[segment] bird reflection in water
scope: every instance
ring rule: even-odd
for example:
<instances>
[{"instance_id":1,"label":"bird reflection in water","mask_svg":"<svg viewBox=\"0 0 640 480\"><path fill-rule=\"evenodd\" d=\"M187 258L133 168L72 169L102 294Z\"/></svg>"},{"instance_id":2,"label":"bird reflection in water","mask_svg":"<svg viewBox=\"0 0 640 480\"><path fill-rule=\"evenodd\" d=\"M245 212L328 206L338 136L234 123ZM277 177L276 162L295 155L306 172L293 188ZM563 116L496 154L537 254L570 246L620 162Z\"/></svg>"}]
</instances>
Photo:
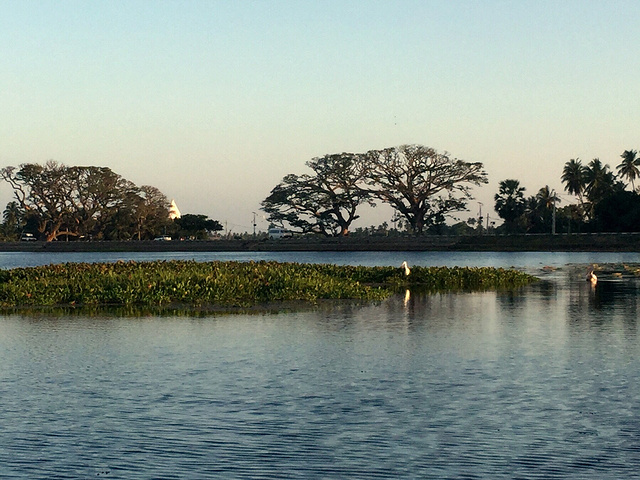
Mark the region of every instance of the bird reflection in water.
<instances>
[{"instance_id":1,"label":"bird reflection in water","mask_svg":"<svg viewBox=\"0 0 640 480\"><path fill-rule=\"evenodd\" d=\"M591 285L594 289L598 281L598 279L594 272L594 268L592 265L588 270L586 277L586 281L590 282Z\"/></svg>"}]
</instances>

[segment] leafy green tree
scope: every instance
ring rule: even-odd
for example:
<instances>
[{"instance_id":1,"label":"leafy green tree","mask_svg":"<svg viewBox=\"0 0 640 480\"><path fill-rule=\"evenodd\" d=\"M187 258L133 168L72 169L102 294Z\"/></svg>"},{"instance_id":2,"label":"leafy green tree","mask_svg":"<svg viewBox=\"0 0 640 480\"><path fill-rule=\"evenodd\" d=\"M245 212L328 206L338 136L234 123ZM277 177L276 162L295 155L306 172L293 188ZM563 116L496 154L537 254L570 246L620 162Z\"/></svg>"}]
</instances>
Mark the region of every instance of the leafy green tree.
<instances>
[{"instance_id":1,"label":"leafy green tree","mask_svg":"<svg viewBox=\"0 0 640 480\"><path fill-rule=\"evenodd\" d=\"M119 210L126 209L125 196L130 193L139 191L135 185L106 167L68 167L66 174L73 190L73 195L69 200L72 212L70 224L70 229L74 230L80 236L88 236L101 239L109 239L107 232L110 223Z\"/></svg>"},{"instance_id":2,"label":"leafy green tree","mask_svg":"<svg viewBox=\"0 0 640 480\"><path fill-rule=\"evenodd\" d=\"M262 202L262 208L268 215L268 222L304 233L314 232L328 236L346 236L353 221L358 218L357 209L363 203L371 203L369 194L357 187L363 180L364 170L358 154L342 153L315 158L305 164L315 173L301 175L289 174L271 191L269 196Z\"/></svg>"},{"instance_id":3,"label":"leafy green tree","mask_svg":"<svg viewBox=\"0 0 640 480\"><path fill-rule=\"evenodd\" d=\"M495 209L498 214L505 222L505 230L509 233L513 233L519 230L518 221L525 212L526 206L524 195L525 188L521 186L519 181L514 179L507 179L500 182L499 187L499 192L494 196L495 204Z\"/></svg>"},{"instance_id":4,"label":"leafy green tree","mask_svg":"<svg viewBox=\"0 0 640 480\"><path fill-rule=\"evenodd\" d=\"M640 196L636 191L632 192L624 190L618 190L602 200L595 206L594 213L594 222L598 231L607 232L636 232L640 231Z\"/></svg>"},{"instance_id":5,"label":"leafy green tree","mask_svg":"<svg viewBox=\"0 0 640 480\"><path fill-rule=\"evenodd\" d=\"M71 187L65 174L65 167L53 161L48 161L44 165L34 164L23 164L19 170L14 167L6 167L0 170L0 176L12 186L16 200L24 211L29 211L30 217L37 220L39 233L46 236L47 242L56 239L58 235L76 233L70 231L65 227L69 219L69 211L67 201L72 196Z\"/></svg>"},{"instance_id":6,"label":"leafy green tree","mask_svg":"<svg viewBox=\"0 0 640 480\"><path fill-rule=\"evenodd\" d=\"M43 164L23 164L18 168L10 166L0 170L0 177L10 184L23 221L35 224L40 236L50 242L61 236L86 236L102 239L116 239L147 238L154 235L168 224L168 200L154 187L138 187L105 167L69 167L52 161Z\"/></svg>"},{"instance_id":7,"label":"leafy green tree","mask_svg":"<svg viewBox=\"0 0 640 480\"><path fill-rule=\"evenodd\" d=\"M218 221L210 219L205 215L197 214L185 214L173 220L177 227L177 234L182 237L194 237L198 239L206 239L210 232L215 232L223 230L223 226Z\"/></svg>"},{"instance_id":8,"label":"leafy green tree","mask_svg":"<svg viewBox=\"0 0 640 480\"><path fill-rule=\"evenodd\" d=\"M628 179L631 183L632 191L635 191L634 180L640 177L640 159L637 155L637 150L625 150L621 156L623 160L617 167L618 174L623 178Z\"/></svg>"},{"instance_id":9,"label":"leafy green tree","mask_svg":"<svg viewBox=\"0 0 640 480\"><path fill-rule=\"evenodd\" d=\"M170 203L166 196L155 187L151 186L141 186L139 190L136 194L137 198L134 202L133 216L135 220L136 230L136 236L138 240L149 239L162 235L172 226L172 222L169 218L169 211Z\"/></svg>"},{"instance_id":10,"label":"leafy green tree","mask_svg":"<svg viewBox=\"0 0 640 480\"><path fill-rule=\"evenodd\" d=\"M370 151L363 156L366 166L366 191L383 202L389 204L408 221L414 233L419 234L433 225L443 223L445 218L456 212L465 210L468 200L472 199L471 188L488 182L482 163L472 163L450 157L448 153L439 153L433 148L420 145L402 145L402 146Z\"/></svg>"},{"instance_id":11,"label":"leafy green tree","mask_svg":"<svg viewBox=\"0 0 640 480\"><path fill-rule=\"evenodd\" d=\"M584 223L584 219L582 209L579 204L570 204L562 207L557 210L557 231L566 233L579 232L581 231Z\"/></svg>"}]
</instances>

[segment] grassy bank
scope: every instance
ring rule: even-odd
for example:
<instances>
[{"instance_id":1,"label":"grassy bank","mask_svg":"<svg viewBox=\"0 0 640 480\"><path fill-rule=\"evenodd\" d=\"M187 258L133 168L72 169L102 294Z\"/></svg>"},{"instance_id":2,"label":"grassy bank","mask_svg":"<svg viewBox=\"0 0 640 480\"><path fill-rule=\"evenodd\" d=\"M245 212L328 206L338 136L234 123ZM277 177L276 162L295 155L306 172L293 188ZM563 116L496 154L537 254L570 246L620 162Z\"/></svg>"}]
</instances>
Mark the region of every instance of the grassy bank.
<instances>
[{"instance_id":1,"label":"grassy bank","mask_svg":"<svg viewBox=\"0 0 640 480\"><path fill-rule=\"evenodd\" d=\"M476 268L414 267L409 277L398 267L362 267L266 262L223 262L158 261L154 262L82 263L11 269L0 272L0 307L80 305L161 305L218 306L225 307L254 305L260 303L291 301L315 301L321 299L381 300L401 288L418 287L430 290L512 288L531 282L534 278L519 271L489 268Z\"/></svg>"}]
</instances>

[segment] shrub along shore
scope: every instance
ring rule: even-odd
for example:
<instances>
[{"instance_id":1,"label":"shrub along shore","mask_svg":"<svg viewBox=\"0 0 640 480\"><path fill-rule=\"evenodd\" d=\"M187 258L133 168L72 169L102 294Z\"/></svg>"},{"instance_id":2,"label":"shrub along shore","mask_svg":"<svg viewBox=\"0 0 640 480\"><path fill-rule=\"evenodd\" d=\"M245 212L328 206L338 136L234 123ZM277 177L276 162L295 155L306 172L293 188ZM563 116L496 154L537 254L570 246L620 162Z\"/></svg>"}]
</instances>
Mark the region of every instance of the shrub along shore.
<instances>
[{"instance_id":1,"label":"shrub along shore","mask_svg":"<svg viewBox=\"0 0 640 480\"><path fill-rule=\"evenodd\" d=\"M403 269L394 267L373 267L267 262L205 262L185 261L121 262L113 263L72 263L15 269L0 271L0 306L4 308L64 306L97 306L126 305L159 306L182 305L190 307L245 307L276 302L301 301L313 302L324 299L381 300L406 287L431 291L518 288L536 280L532 276L516 270L499 268L443 267L413 267L407 277Z\"/></svg>"}]
</instances>

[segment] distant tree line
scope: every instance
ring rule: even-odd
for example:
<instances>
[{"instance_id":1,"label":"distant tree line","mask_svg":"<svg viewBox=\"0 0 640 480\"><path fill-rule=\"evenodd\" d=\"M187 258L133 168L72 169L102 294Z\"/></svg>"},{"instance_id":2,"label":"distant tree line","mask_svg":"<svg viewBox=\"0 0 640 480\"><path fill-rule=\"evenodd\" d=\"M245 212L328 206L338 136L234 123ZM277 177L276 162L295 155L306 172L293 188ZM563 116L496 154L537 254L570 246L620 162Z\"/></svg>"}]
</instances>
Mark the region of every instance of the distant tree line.
<instances>
[{"instance_id":1,"label":"distant tree line","mask_svg":"<svg viewBox=\"0 0 640 480\"><path fill-rule=\"evenodd\" d=\"M261 206L271 224L300 233L313 233L328 236L344 236L348 235L362 205L388 204L394 209L393 228L359 229L356 234L388 234L396 225L415 234L432 233L459 234L482 230L482 217L448 227L445 222L457 213L467 209L473 187L488 183L483 163L464 161L422 145L403 145L361 153L330 154L305 162L312 172L300 175L288 174L272 190ZM156 187L135 185L106 167L67 166L50 160L44 164L25 164L0 168L0 177L11 186L14 198L4 209L0 237L6 240L17 239L22 232L30 232L40 239L50 241L61 238L105 240L146 240L166 235L182 238L201 239L223 229L220 223L205 216L188 214L172 221L169 217L169 201ZM640 194L634 183L640 178L640 160L636 150L625 150L615 172L597 158L585 165L577 157L565 163L561 177L566 192L576 197L577 203L562 206L560 196L546 185L534 195L526 198L524 188L516 178L501 181L495 197L495 210L504 222L495 231L502 233L640 232Z\"/></svg>"},{"instance_id":2,"label":"distant tree line","mask_svg":"<svg viewBox=\"0 0 640 480\"><path fill-rule=\"evenodd\" d=\"M201 215L185 215L174 222L169 217L169 202L166 196L155 187L147 185L138 186L106 167L84 166L67 166L51 160L42 165L33 163L5 167L0 170L0 177L12 187L14 200L8 203L3 213L2 236L5 240L16 240L22 232L32 233L39 239L49 241L60 239L127 240L148 240L163 235L182 234L196 237L202 235L202 231L223 229L220 224Z\"/></svg>"},{"instance_id":3,"label":"distant tree line","mask_svg":"<svg viewBox=\"0 0 640 480\"><path fill-rule=\"evenodd\" d=\"M352 223L359 217L358 208L363 205L389 204L394 210L393 229L388 229L388 224L354 231L356 235L387 234L399 231L395 226L417 234L428 233L465 234L484 230L482 218L471 218L464 224L446 225L445 221L458 212L466 210L471 197L471 188L487 183L487 175L482 164L464 161L422 145L403 145L359 154L353 153L330 154L305 162L312 172L300 175L288 173L261 204L271 224L300 233L314 233L330 236L343 236L350 233ZM525 196L525 189L516 178L500 181L494 207L503 224L494 229L498 233L542 233L625 232L640 231L640 193L634 184L640 177L640 158L635 150L625 150L615 172L597 158L585 165L578 158L567 161L560 176L566 192L576 197L577 203L562 205L560 196L546 184L535 195ZM487 229L495 227L487 219Z\"/></svg>"},{"instance_id":4,"label":"distant tree line","mask_svg":"<svg viewBox=\"0 0 640 480\"><path fill-rule=\"evenodd\" d=\"M504 221L499 230L505 233L553 233L598 232L640 232L640 195L634 184L640 176L640 160L636 150L625 150L621 156L622 162L616 167L617 173L599 159L595 158L585 166L579 158L567 160L562 171L561 179L566 192L576 197L578 203L560 206L561 201L558 195L547 186L540 189L536 195L528 197L524 195L525 190L517 179L507 179L500 182L498 192L495 196L495 210Z\"/></svg>"},{"instance_id":5,"label":"distant tree line","mask_svg":"<svg viewBox=\"0 0 640 480\"><path fill-rule=\"evenodd\" d=\"M417 235L442 224L455 213L466 209L467 203L472 197L470 192L472 187L487 183L487 175L481 163L466 162L422 145L404 145L358 154L350 153L332 154L313 159L305 164L313 171L302 175L288 174L271 190L270 194L262 203L262 209L266 212L271 223L301 233L314 233L330 236L344 236L349 234L351 223L358 218L357 209L364 204L374 206L379 202L390 205L409 229Z\"/></svg>"}]
</instances>

